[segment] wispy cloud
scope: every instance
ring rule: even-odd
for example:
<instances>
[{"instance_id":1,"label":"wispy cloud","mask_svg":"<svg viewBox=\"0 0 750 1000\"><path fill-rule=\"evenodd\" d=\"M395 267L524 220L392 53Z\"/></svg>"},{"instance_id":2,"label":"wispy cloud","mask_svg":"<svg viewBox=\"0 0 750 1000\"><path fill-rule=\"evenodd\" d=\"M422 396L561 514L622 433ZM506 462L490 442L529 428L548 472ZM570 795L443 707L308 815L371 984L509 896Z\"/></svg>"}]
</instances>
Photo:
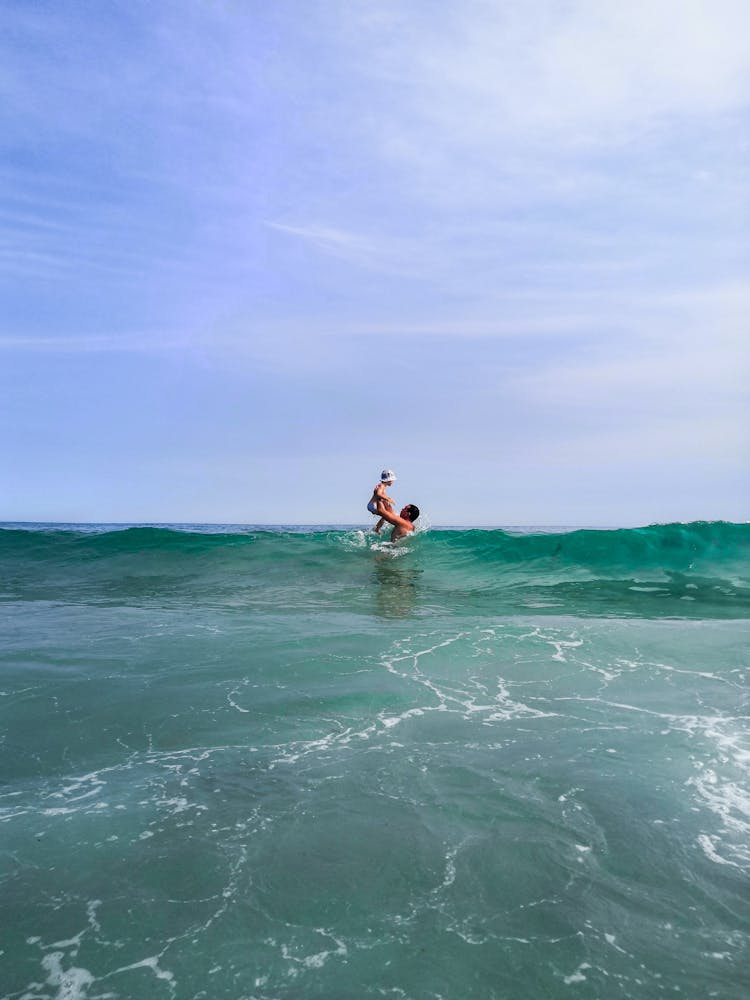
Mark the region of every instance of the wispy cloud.
<instances>
[{"instance_id":1,"label":"wispy cloud","mask_svg":"<svg viewBox=\"0 0 750 1000\"><path fill-rule=\"evenodd\" d=\"M77 335L52 336L0 334L0 352L43 354L53 355L113 353L158 353L184 350L195 345L191 337L168 335L155 331L148 333L112 333L77 336Z\"/></svg>"},{"instance_id":2,"label":"wispy cloud","mask_svg":"<svg viewBox=\"0 0 750 1000\"><path fill-rule=\"evenodd\" d=\"M355 266L384 273L395 273L415 277L424 276L429 270L435 254L425 255L423 242L416 240L408 240L401 236L390 238L379 236L374 233L364 234L324 225L292 225L268 220L264 225L281 233L298 239L325 253Z\"/></svg>"}]
</instances>

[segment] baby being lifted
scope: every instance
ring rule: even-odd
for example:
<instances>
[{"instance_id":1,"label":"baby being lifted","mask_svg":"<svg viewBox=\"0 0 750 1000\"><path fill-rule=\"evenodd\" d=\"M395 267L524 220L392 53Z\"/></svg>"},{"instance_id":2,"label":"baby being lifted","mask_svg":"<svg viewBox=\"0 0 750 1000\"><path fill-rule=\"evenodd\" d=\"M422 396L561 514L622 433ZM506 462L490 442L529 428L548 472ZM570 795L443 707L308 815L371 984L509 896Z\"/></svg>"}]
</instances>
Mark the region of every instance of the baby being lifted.
<instances>
[{"instance_id":1,"label":"baby being lifted","mask_svg":"<svg viewBox=\"0 0 750 1000\"><path fill-rule=\"evenodd\" d=\"M386 493L386 488L393 484L396 478L394 474L391 470L386 469L381 472L380 481L376 486L373 491L372 497L367 506L368 511L376 516L379 513L377 508L379 503L391 511L393 510L394 502ZM381 516L374 528L375 533L380 533L384 520Z\"/></svg>"}]
</instances>

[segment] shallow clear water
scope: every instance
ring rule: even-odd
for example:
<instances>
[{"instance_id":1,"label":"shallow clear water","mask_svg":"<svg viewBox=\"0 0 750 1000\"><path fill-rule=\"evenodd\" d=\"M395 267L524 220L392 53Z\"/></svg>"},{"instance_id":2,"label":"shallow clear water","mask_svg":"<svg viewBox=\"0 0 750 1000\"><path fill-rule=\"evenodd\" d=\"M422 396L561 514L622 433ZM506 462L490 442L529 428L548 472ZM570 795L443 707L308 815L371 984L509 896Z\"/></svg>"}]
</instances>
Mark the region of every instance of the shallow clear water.
<instances>
[{"instance_id":1,"label":"shallow clear water","mask_svg":"<svg viewBox=\"0 0 750 1000\"><path fill-rule=\"evenodd\" d=\"M0 819L3 915L0 997L415 997L747 997L750 984L750 722L748 687L750 620L750 529L744 525L700 524L605 532L431 531L394 548L358 531L6 529L0 532L0 713L2 724Z\"/></svg>"}]
</instances>

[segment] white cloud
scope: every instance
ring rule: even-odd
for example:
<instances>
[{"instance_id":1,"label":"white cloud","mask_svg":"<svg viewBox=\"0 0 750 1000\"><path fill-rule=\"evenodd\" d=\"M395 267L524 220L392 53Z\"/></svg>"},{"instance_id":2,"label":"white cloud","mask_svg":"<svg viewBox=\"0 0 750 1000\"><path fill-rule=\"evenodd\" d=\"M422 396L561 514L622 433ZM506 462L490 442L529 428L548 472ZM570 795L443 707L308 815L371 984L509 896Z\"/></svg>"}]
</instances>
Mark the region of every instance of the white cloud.
<instances>
[{"instance_id":1,"label":"white cloud","mask_svg":"<svg viewBox=\"0 0 750 1000\"><path fill-rule=\"evenodd\" d=\"M556 142L594 135L612 135L638 121L644 128L652 117L737 111L747 103L750 87L750 7L741 0L632 0L628 3L603 3L598 0L578 0L572 3L511 4L477 0L439 9L430 21L418 19L370 29L378 40L369 61L352 38L358 60L385 80L404 88L398 114L411 110L414 121L440 127L446 142L476 141L480 147L503 136L554 131ZM404 149L410 144L408 135L400 137Z\"/></svg>"},{"instance_id":2,"label":"white cloud","mask_svg":"<svg viewBox=\"0 0 750 1000\"><path fill-rule=\"evenodd\" d=\"M668 465L686 460L732 466L750 451L750 353L747 335L750 319L750 285L735 284L697 289L684 294L655 294L649 309L647 300L636 303L634 312L624 319L623 333L566 360L547 361L518 373L506 390L526 411L552 414L561 437L567 440L578 461L616 461L628 466L661 459Z\"/></svg>"},{"instance_id":3,"label":"white cloud","mask_svg":"<svg viewBox=\"0 0 750 1000\"><path fill-rule=\"evenodd\" d=\"M603 123L611 116L627 121L657 115L690 115L738 110L747 100L750 53L750 7L736 0L632 0L628 3L607 3L585 0L574 7L571 19L541 43L538 60L544 82L544 103L561 121L581 119Z\"/></svg>"}]
</instances>

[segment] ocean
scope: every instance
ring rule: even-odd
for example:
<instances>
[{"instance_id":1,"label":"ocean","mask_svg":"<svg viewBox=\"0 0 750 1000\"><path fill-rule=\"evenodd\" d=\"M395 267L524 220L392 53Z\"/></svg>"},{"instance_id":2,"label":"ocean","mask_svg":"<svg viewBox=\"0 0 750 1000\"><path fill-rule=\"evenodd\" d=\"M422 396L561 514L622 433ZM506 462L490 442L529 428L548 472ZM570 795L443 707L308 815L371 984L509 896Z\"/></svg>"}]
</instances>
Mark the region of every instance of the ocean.
<instances>
[{"instance_id":1,"label":"ocean","mask_svg":"<svg viewBox=\"0 0 750 1000\"><path fill-rule=\"evenodd\" d=\"M4 525L0 531L0 849L0 996L6 1000L360 998L708 998L747 1000L750 985L750 525L710 522L623 529L429 529L394 546L355 527Z\"/></svg>"}]
</instances>

